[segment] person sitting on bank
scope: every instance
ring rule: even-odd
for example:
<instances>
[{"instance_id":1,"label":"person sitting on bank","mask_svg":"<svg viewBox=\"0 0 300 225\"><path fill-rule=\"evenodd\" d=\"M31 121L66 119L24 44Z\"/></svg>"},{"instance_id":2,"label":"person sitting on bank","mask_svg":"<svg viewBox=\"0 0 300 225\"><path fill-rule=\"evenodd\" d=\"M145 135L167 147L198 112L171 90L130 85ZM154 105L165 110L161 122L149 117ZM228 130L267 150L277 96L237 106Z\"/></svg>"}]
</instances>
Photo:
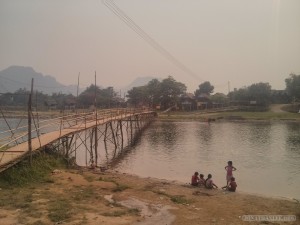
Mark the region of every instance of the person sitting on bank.
<instances>
[{"instance_id":1,"label":"person sitting on bank","mask_svg":"<svg viewBox=\"0 0 300 225\"><path fill-rule=\"evenodd\" d=\"M237 187L237 185L235 181L235 178L233 177L231 177L230 181L228 185L228 186L223 187L221 188L231 192L235 192Z\"/></svg>"},{"instance_id":2,"label":"person sitting on bank","mask_svg":"<svg viewBox=\"0 0 300 225\"><path fill-rule=\"evenodd\" d=\"M219 187L215 184L214 183L212 179L212 175L210 174L208 174L208 176L205 182L205 183L206 188L210 189L217 188Z\"/></svg>"},{"instance_id":3,"label":"person sitting on bank","mask_svg":"<svg viewBox=\"0 0 300 225\"><path fill-rule=\"evenodd\" d=\"M235 181L235 179L236 178L232 177L230 182L228 186L228 189L226 190L233 192L235 192L237 187L237 185Z\"/></svg>"},{"instance_id":4,"label":"person sitting on bank","mask_svg":"<svg viewBox=\"0 0 300 225\"><path fill-rule=\"evenodd\" d=\"M204 186L205 188L205 182L206 182L204 178L204 175L202 174L200 174L199 185L200 186Z\"/></svg>"},{"instance_id":5,"label":"person sitting on bank","mask_svg":"<svg viewBox=\"0 0 300 225\"><path fill-rule=\"evenodd\" d=\"M196 186L198 186L199 182L199 175L198 177L199 173L197 172L195 172L191 179L191 185Z\"/></svg>"}]
</instances>

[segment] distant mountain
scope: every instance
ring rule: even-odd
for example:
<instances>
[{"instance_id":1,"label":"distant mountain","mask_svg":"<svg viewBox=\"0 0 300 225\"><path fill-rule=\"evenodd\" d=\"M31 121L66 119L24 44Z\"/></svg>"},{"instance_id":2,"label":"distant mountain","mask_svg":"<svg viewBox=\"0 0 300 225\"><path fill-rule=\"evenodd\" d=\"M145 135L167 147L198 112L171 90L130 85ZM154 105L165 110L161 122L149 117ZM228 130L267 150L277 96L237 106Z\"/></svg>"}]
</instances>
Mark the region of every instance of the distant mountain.
<instances>
[{"instance_id":1,"label":"distant mountain","mask_svg":"<svg viewBox=\"0 0 300 225\"><path fill-rule=\"evenodd\" d=\"M46 94L58 93L60 92L64 94L71 94L76 95L77 91L77 85L64 85L58 82L57 82L55 78L49 75L44 75L41 73L36 72L33 68L29 67L17 66L12 66L8 68L0 71L0 92L2 93L11 92L15 92L16 90L26 88L24 89L31 90L31 79L34 78L34 89L42 92Z\"/></svg>"},{"instance_id":2,"label":"distant mountain","mask_svg":"<svg viewBox=\"0 0 300 225\"><path fill-rule=\"evenodd\" d=\"M161 79L153 77L148 76L146 77L139 77L137 78L128 85L120 88L123 94L124 93L128 93L126 92L134 87L137 87L147 85L149 81L154 80L152 79L156 79L161 80Z\"/></svg>"}]
</instances>

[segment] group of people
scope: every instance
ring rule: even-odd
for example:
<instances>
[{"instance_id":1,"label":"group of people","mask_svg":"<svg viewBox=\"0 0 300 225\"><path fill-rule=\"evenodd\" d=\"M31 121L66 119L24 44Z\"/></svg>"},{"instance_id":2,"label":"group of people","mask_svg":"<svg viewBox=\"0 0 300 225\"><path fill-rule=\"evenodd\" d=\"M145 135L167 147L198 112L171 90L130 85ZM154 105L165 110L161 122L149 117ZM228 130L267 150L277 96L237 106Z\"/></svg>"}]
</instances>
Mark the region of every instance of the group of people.
<instances>
[{"instance_id":1,"label":"group of people","mask_svg":"<svg viewBox=\"0 0 300 225\"><path fill-rule=\"evenodd\" d=\"M196 186L200 186L205 187L209 189L218 188L218 186L213 182L211 173L210 175L209 173L206 179L205 179L203 174L200 174L200 177L198 172L195 172L191 179L191 185ZM233 176L233 171L237 170L236 169L232 164L233 164L232 161L228 161L227 166L225 166L225 170L227 171L226 175L226 179L227 183L226 186L222 187L222 189L234 192L236 191L237 185L234 177Z\"/></svg>"}]
</instances>

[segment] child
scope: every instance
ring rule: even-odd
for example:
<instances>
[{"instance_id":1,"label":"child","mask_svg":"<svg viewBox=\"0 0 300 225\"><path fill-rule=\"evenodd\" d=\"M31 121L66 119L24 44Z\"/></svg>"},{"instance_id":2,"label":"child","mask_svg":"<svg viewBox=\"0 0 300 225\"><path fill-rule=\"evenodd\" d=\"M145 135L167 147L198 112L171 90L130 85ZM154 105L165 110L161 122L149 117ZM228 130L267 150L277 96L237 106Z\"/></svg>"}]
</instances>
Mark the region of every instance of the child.
<instances>
[{"instance_id":1,"label":"child","mask_svg":"<svg viewBox=\"0 0 300 225\"><path fill-rule=\"evenodd\" d=\"M231 180L228 186L228 191L235 192L236 190L237 185L235 181L235 178L233 177L231 177Z\"/></svg>"},{"instance_id":2,"label":"child","mask_svg":"<svg viewBox=\"0 0 300 225\"><path fill-rule=\"evenodd\" d=\"M233 177L231 177L231 179L228 185L228 186L223 187L221 188L231 192L235 192L236 190L237 185L235 181L235 178Z\"/></svg>"},{"instance_id":3,"label":"child","mask_svg":"<svg viewBox=\"0 0 300 225\"><path fill-rule=\"evenodd\" d=\"M198 178L199 173L197 172L195 172L191 179L191 185L196 186L198 186L199 182L199 176Z\"/></svg>"},{"instance_id":4,"label":"child","mask_svg":"<svg viewBox=\"0 0 300 225\"><path fill-rule=\"evenodd\" d=\"M202 174L200 174L199 185L200 186L205 186L205 182L204 175Z\"/></svg>"},{"instance_id":5,"label":"child","mask_svg":"<svg viewBox=\"0 0 300 225\"><path fill-rule=\"evenodd\" d=\"M205 182L205 184L206 188L211 189L215 188L213 187L218 188L218 186L214 184L213 180L212 179L212 175L210 174L208 174L208 176Z\"/></svg>"},{"instance_id":6,"label":"child","mask_svg":"<svg viewBox=\"0 0 300 225\"><path fill-rule=\"evenodd\" d=\"M227 170L226 179L227 183L226 186L228 186L228 184L233 176L232 172L236 170L236 168L232 165L232 161L228 161L228 164L225 168L226 172Z\"/></svg>"}]
</instances>

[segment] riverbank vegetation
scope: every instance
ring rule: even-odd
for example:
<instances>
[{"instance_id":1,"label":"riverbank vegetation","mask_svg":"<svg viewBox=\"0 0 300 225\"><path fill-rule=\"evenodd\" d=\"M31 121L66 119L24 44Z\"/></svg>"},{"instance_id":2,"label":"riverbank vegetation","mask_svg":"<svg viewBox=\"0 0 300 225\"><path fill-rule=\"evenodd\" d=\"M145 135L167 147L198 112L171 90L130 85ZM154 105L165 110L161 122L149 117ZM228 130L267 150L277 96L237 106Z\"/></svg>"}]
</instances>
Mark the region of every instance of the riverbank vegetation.
<instances>
[{"instance_id":1,"label":"riverbank vegetation","mask_svg":"<svg viewBox=\"0 0 300 225\"><path fill-rule=\"evenodd\" d=\"M295 121L300 122L300 113L280 112L264 111L266 112L258 112L236 111L213 112L205 111L182 112L178 111L171 111L166 113L159 113L158 118L162 120L195 120L207 122L218 121L235 121L246 120L269 121L281 121L279 120L288 121Z\"/></svg>"},{"instance_id":2,"label":"riverbank vegetation","mask_svg":"<svg viewBox=\"0 0 300 225\"><path fill-rule=\"evenodd\" d=\"M191 111L232 106L249 106L256 111L259 106L261 110L266 110L270 104L293 104L293 108L288 109L297 113L300 109L300 75L291 74L285 79L286 87L284 90L274 90L269 83L260 82L239 88L234 88L233 91L228 90L228 94L220 93L214 93L214 86L208 81L199 84L197 89L189 93L185 84L177 81L171 76L161 80L153 79L144 85L135 87L127 91L126 99L120 92L116 92L113 87L101 88L92 84L76 97L71 94L53 93L50 95L39 92L32 93L32 108L42 111L53 110L67 110L87 109L93 107L96 101L98 108L135 107L149 107L153 109L165 110L171 108L183 111ZM26 111L29 96L30 92L25 89L20 89L12 93L1 93L0 98L1 109Z\"/></svg>"},{"instance_id":3,"label":"riverbank vegetation","mask_svg":"<svg viewBox=\"0 0 300 225\"><path fill-rule=\"evenodd\" d=\"M46 154L47 153L38 153L33 155L32 164L29 163L29 158L27 158L10 168L6 170L0 174L0 188L6 189L7 188L22 187L34 184L35 183L49 183L53 182L50 177L50 172L57 168L66 168L66 163L63 158L59 156Z\"/></svg>"}]
</instances>

